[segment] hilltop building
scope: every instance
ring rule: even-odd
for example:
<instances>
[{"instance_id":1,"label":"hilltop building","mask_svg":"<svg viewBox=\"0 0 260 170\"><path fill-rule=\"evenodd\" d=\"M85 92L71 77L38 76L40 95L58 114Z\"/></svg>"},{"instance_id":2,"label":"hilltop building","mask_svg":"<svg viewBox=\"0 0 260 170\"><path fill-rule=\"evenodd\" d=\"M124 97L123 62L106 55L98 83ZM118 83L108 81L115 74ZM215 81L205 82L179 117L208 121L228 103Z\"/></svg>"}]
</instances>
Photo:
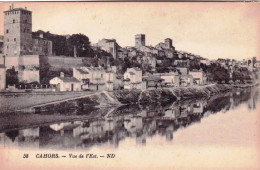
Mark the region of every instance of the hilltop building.
<instances>
[{"instance_id":1,"label":"hilltop building","mask_svg":"<svg viewBox=\"0 0 260 170\"><path fill-rule=\"evenodd\" d=\"M103 50L107 51L108 53L112 54L112 55L115 60L118 56L117 52L120 48L120 47L117 43L115 39L103 39L99 41L97 42L99 43L94 44L94 46L99 47Z\"/></svg>"},{"instance_id":2,"label":"hilltop building","mask_svg":"<svg viewBox=\"0 0 260 170\"><path fill-rule=\"evenodd\" d=\"M46 40L42 41L43 40L38 40L42 37L32 38L32 12L24 8L13 8L13 4L8 11L4 11L4 45L3 49L6 60L5 65L7 69L14 67L17 72L18 70L18 75L19 81L24 81L28 82L39 81L39 55L52 55L52 43Z\"/></svg>"},{"instance_id":3,"label":"hilltop building","mask_svg":"<svg viewBox=\"0 0 260 170\"><path fill-rule=\"evenodd\" d=\"M137 48L141 46L145 46L145 34L139 34L135 35L135 47L137 47Z\"/></svg>"},{"instance_id":4,"label":"hilltop building","mask_svg":"<svg viewBox=\"0 0 260 170\"><path fill-rule=\"evenodd\" d=\"M42 56L52 56L52 41L48 40L49 39L44 38L43 33L42 31L39 36L35 36L31 37L33 38L33 54L36 54Z\"/></svg>"},{"instance_id":5,"label":"hilltop building","mask_svg":"<svg viewBox=\"0 0 260 170\"><path fill-rule=\"evenodd\" d=\"M174 52L175 48L172 44L172 39L168 38L167 37L164 41L164 42L165 43L161 42L155 46L156 49L161 50L173 50Z\"/></svg>"}]
</instances>

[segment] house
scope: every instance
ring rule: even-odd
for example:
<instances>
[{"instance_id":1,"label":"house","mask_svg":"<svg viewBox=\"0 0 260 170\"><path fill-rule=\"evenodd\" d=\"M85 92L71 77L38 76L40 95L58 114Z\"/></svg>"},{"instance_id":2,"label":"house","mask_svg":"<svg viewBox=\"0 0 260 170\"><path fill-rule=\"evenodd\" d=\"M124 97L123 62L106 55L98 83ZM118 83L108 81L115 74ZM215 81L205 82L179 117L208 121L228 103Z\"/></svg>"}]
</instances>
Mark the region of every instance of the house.
<instances>
[{"instance_id":1,"label":"house","mask_svg":"<svg viewBox=\"0 0 260 170\"><path fill-rule=\"evenodd\" d=\"M88 76L87 77L89 80L89 88L90 90L99 91L105 90L106 86L105 85L105 79L104 81L105 73L105 69L101 67L80 67L84 70L88 72Z\"/></svg>"},{"instance_id":2,"label":"house","mask_svg":"<svg viewBox=\"0 0 260 170\"><path fill-rule=\"evenodd\" d=\"M40 36L35 36L31 37L33 38L33 54L36 54L42 56L52 56L52 41L48 40L49 39L44 38L43 33L42 31L38 31L39 35Z\"/></svg>"},{"instance_id":3,"label":"house","mask_svg":"<svg viewBox=\"0 0 260 170\"><path fill-rule=\"evenodd\" d=\"M165 73L153 74L155 75L159 75L160 77L164 82L166 86L172 86L179 87L180 83L180 77L178 73L176 72L168 72L170 73Z\"/></svg>"},{"instance_id":4,"label":"house","mask_svg":"<svg viewBox=\"0 0 260 170\"><path fill-rule=\"evenodd\" d=\"M116 74L110 69L111 70L107 70L105 73L105 77L104 77L106 89L108 91L113 91L114 87L113 89L114 81Z\"/></svg>"},{"instance_id":5,"label":"house","mask_svg":"<svg viewBox=\"0 0 260 170\"><path fill-rule=\"evenodd\" d=\"M153 76L147 76L143 78L143 89L155 89L164 87L164 83L165 84L163 79L156 75L151 75Z\"/></svg>"},{"instance_id":6,"label":"house","mask_svg":"<svg viewBox=\"0 0 260 170\"><path fill-rule=\"evenodd\" d=\"M193 85L193 76L189 75L180 75L180 86L182 87L186 87L192 85Z\"/></svg>"},{"instance_id":7,"label":"house","mask_svg":"<svg viewBox=\"0 0 260 170\"><path fill-rule=\"evenodd\" d=\"M108 68L106 71L104 68L100 67L87 67L73 68L73 77L74 77L81 81L81 85L82 89L88 89L96 91L100 91L105 90L112 91L114 88L114 81L116 78L116 70L114 66L112 68Z\"/></svg>"},{"instance_id":8,"label":"house","mask_svg":"<svg viewBox=\"0 0 260 170\"><path fill-rule=\"evenodd\" d=\"M118 49L120 49L120 47L117 43L115 39L103 39L99 41L98 42L98 43L92 45L95 46L100 47L102 49L106 51L112 55L115 60L118 56L117 55Z\"/></svg>"},{"instance_id":9,"label":"house","mask_svg":"<svg viewBox=\"0 0 260 170\"><path fill-rule=\"evenodd\" d=\"M203 59L199 61L201 62L199 63L207 65L208 67L210 65L210 61L207 59Z\"/></svg>"},{"instance_id":10,"label":"house","mask_svg":"<svg viewBox=\"0 0 260 170\"><path fill-rule=\"evenodd\" d=\"M89 89L89 85L88 87L89 84L88 73L90 73L85 70L81 68L73 68L73 77L74 77L80 81L81 81L81 89L86 90L84 89Z\"/></svg>"},{"instance_id":11,"label":"house","mask_svg":"<svg viewBox=\"0 0 260 170\"><path fill-rule=\"evenodd\" d=\"M134 68L127 68L126 72L124 74L124 89L142 89L142 70L136 67Z\"/></svg>"},{"instance_id":12,"label":"house","mask_svg":"<svg viewBox=\"0 0 260 170\"><path fill-rule=\"evenodd\" d=\"M190 71L189 74L190 75L194 78L192 79L197 83L195 84L202 85L203 85L207 83L207 78L205 73L201 70L192 70L194 71Z\"/></svg>"},{"instance_id":13,"label":"house","mask_svg":"<svg viewBox=\"0 0 260 170\"><path fill-rule=\"evenodd\" d=\"M62 71L60 77L56 77L50 80L50 84L55 86L56 88L56 90L61 91L80 91L81 89L81 82L77 79L74 77L65 77L63 72Z\"/></svg>"},{"instance_id":14,"label":"house","mask_svg":"<svg viewBox=\"0 0 260 170\"><path fill-rule=\"evenodd\" d=\"M189 67L190 65L190 61L188 60L175 60L173 64L174 66L179 67Z\"/></svg>"},{"instance_id":15,"label":"house","mask_svg":"<svg viewBox=\"0 0 260 170\"><path fill-rule=\"evenodd\" d=\"M180 72L181 75L187 75L188 73L188 68L184 67L176 67L177 71Z\"/></svg>"}]
</instances>

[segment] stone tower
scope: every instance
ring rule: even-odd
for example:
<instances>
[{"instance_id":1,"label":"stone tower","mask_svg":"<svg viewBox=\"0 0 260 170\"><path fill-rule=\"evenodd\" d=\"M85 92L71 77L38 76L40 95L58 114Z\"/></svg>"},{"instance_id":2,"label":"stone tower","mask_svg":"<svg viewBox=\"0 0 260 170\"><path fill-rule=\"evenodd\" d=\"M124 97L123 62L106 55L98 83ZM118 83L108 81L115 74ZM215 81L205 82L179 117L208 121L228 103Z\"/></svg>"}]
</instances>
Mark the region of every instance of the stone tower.
<instances>
[{"instance_id":1,"label":"stone tower","mask_svg":"<svg viewBox=\"0 0 260 170\"><path fill-rule=\"evenodd\" d=\"M9 9L8 11L4 11L4 54L6 57L6 66L8 67L13 66L17 67L19 64L19 57L23 55L31 55L32 53L32 46L33 48L32 39L32 12L30 11L25 7L25 9L21 8L13 8L13 4Z\"/></svg>"},{"instance_id":2,"label":"stone tower","mask_svg":"<svg viewBox=\"0 0 260 170\"><path fill-rule=\"evenodd\" d=\"M168 38L166 38L165 41L165 45L166 49L172 49L173 48L172 43L172 39Z\"/></svg>"},{"instance_id":3,"label":"stone tower","mask_svg":"<svg viewBox=\"0 0 260 170\"><path fill-rule=\"evenodd\" d=\"M145 46L145 34L138 34L136 35L135 36L135 47Z\"/></svg>"}]
</instances>

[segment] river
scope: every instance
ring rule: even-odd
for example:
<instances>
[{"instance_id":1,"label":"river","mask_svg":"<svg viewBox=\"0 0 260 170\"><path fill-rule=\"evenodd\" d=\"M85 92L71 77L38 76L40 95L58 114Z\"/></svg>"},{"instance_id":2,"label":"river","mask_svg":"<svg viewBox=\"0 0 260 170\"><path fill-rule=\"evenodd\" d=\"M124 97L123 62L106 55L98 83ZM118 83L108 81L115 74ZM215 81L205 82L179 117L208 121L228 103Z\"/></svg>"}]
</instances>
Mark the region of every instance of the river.
<instances>
[{"instance_id":1,"label":"river","mask_svg":"<svg viewBox=\"0 0 260 170\"><path fill-rule=\"evenodd\" d=\"M245 169L255 169L260 168L259 163L260 157L259 148L260 144L259 131L260 127L259 122L259 88L251 88L243 91L214 96L209 99L201 99L170 103L162 105L158 104L122 106L118 108L112 108L101 111L94 110L95 114L99 112L99 116L88 119L67 120L63 122L35 125L28 127L17 125L15 129L11 130L6 127L2 128L2 133L0 133L0 148L7 151L9 154L29 152L36 153L58 153L60 156L65 154L67 162L59 163L63 160L55 161L55 165L70 167L70 159L67 153L74 153L75 155L91 153L97 155L99 162L91 160L86 162L77 158L76 162L80 168L87 164L89 168L106 166L112 168L124 167L126 169L151 167L151 169L162 168L170 169L175 168L194 169L209 168L234 169L240 168ZM111 159L104 158L101 156L107 157L108 153L114 154L115 158ZM42 116L47 113L33 113Z\"/></svg>"}]
</instances>

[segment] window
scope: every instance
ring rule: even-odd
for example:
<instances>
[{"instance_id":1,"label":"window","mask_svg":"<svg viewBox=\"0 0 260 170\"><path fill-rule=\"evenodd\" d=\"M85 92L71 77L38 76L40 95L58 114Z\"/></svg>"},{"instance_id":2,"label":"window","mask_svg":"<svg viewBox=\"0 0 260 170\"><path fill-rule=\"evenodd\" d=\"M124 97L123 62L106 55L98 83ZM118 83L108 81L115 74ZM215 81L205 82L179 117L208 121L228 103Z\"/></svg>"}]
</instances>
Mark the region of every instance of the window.
<instances>
[{"instance_id":1,"label":"window","mask_svg":"<svg viewBox=\"0 0 260 170\"><path fill-rule=\"evenodd\" d=\"M9 42L9 39L7 39L7 42Z\"/></svg>"},{"instance_id":2,"label":"window","mask_svg":"<svg viewBox=\"0 0 260 170\"><path fill-rule=\"evenodd\" d=\"M9 30L7 28L6 33L9 33Z\"/></svg>"},{"instance_id":3,"label":"window","mask_svg":"<svg viewBox=\"0 0 260 170\"><path fill-rule=\"evenodd\" d=\"M14 41L16 41L16 38L14 38Z\"/></svg>"},{"instance_id":4,"label":"window","mask_svg":"<svg viewBox=\"0 0 260 170\"><path fill-rule=\"evenodd\" d=\"M7 49L9 49L9 46L7 46Z\"/></svg>"},{"instance_id":5,"label":"window","mask_svg":"<svg viewBox=\"0 0 260 170\"><path fill-rule=\"evenodd\" d=\"M15 23L15 19L13 19L13 23Z\"/></svg>"},{"instance_id":6,"label":"window","mask_svg":"<svg viewBox=\"0 0 260 170\"><path fill-rule=\"evenodd\" d=\"M25 23L27 23L27 20L25 20Z\"/></svg>"}]
</instances>

